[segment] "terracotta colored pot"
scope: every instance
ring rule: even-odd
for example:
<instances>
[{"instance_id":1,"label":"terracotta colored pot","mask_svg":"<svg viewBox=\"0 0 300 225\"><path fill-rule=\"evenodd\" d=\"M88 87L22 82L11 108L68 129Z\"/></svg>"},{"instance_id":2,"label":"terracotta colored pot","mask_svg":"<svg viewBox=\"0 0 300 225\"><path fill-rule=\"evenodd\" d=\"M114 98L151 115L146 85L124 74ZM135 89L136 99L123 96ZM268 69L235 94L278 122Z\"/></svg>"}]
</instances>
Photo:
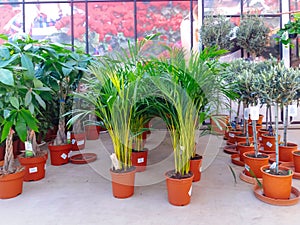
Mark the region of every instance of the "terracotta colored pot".
<instances>
[{"instance_id":1,"label":"terracotta colored pot","mask_svg":"<svg viewBox=\"0 0 300 225\"><path fill-rule=\"evenodd\" d=\"M276 146L275 143L275 136L269 136L265 134L262 134L262 147L264 147L264 151L276 152L275 151ZM280 135L278 135L278 140L280 143Z\"/></svg>"},{"instance_id":2,"label":"terracotta colored pot","mask_svg":"<svg viewBox=\"0 0 300 225\"><path fill-rule=\"evenodd\" d=\"M112 188L113 196L116 198L126 198L131 197L134 193L135 173L135 167L127 172L115 172L111 170L110 171L111 176L112 180Z\"/></svg>"},{"instance_id":3,"label":"terracotta colored pot","mask_svg":"<svg viewBox=\"0 0 300 225\"><path fill-rule=\"evenodd\" d=\"M5 175L0 177L0 198L2 199L6 199L15 197L22 193L23 187L23 179L26 171L22 170L16 173Z\"/></svg>"},{"instance_id":4,"label":"terracotta colored pot","mask_svg":"<svg viewBox=\"0 0 300 225\"><path fill-rule=\"evenodd\" d=\"M99 133L97 127L98 126L92 125L89 125L85 126L85 128L86 136L87 140L97 140L99 137Z\"/></svg>"},{"instance_id":5,"label":"terracotta colored pot","mask_svg":"<svg viewBox=\"0 0 300 225\"><path fill-rule=\"evenodd\" d=\"M132 150L131 157L132 162L132 166L135 166L136 168L136 172L142 172L146 170L148 154L148 149L143 149L145 150L139 151Z\"/></svg>"},{"instance_id":6,"label":"terracotta colored pot","mask_svg":"<svg viewBox=\"0 0 300 225\"><path fill-rule=\"evenodd\" d=\"M253 136L253 129L252 124L248 124L248 130L249 136ZM256 124L256 133L258 133L258 132L262 127L262 125L260 124Z\"/></svg>"},{"instance_id":7,"label":"terracotta colored pot","mask_svg":"<svg viewBox=\"0 0 300 225\"><path fill-rule=\"evenodd\" d=\"M263 191L265 196L270 198L277 199L289 199L291 194L292 182L293 172L292 170L290 175L273 175L267 172L264 170L269 169L269 165L268 165L261 167L261 168L263 183ZM279 170L289 170L287 167L279 166Z\"/></svg>"},{"instance_id":8,"label":"terracotta colored pot","mask_svg":"<svg viewBox=\"0 0 300 225\"><path fill-rule=\"evenodd\" d=\"M229 133L232 129L232 127L231 126L227 126L224 133L224 139L227 140L229 139Z\"/></svg>"},{"instance_id":9,"label":"terracotta colored pot","mask_svg":"<svg viewBox=\"0 0 300 225\"><path fill-rule=\"evenodd\" d=\"M45 166L47 158L46 153L44 156L32 157L27 158L23 157L23 154L18 156L18 159L21 165L24 166L25 173L24 180L25 181L35 181L43 179L45 176Z\"/></svg>"},{"instance_id":10,"label":"terracotta colored pot","mask_svg":"<svg viewBox=\"0 0 300 225\"><path fill-rule=\"evenodd\" d=\"M240 161L244 162L244 155L242 155L246 152L250 152L255 150L254 145L250 146L248 146L247 147L246 142L238 142L237 145L237 150L239 153L240 157ZM258 149L260 147L259 143L258 145Z\"/></svg>"},{"instance_id":11,"label":"terracotta colored pot","mask_svg":"<svg viewBox=\"0 0 300 225\"><path fill-rule=\"evenodd\" d=\"M246 142L246 136L242 134L239 134L235 135L235 142L236 144L240 142ZM249 136L249 141L252 142L253 142L253 137L251 136Z\"/></svg>"},{"instance_id":12,"label":"terracotta colored pot","mask_svg":"<svg viewBox=\"0 0 300 225\"><path fill-rule=\"evenodd\" d=\"M17 158L18 155L21 154L21 150L24 150L25 148L25 146L24 142L22 142L18 137L17 139L13 141L13 150L14 158Z\"/></svg>"},{"instance_id":13,"label":"terracotta colored pot","mask_svg":"<svg viewBox=\"0 0 300 225\"><path fill-rule=\"evenodd\" d=\"M296 173L300 173L300 150L296 150L292 152L293 156L294 165L295 171Z\"/></svg>"},{"instance_id":14,"label":"terracotta colored pot","mask_svg":"<svg viewBox=\"0 0 300 225\"><path fill-rule=\"evenodd\" d=\"M168 194L168 200L170 204L177 206L183 206L189 204L190 202L192 191L192 187L193 175L187 178L183 178L179 179L169 177L169 173L173 171L170 171L165 174Z\"/></svg>"},{"instance_id":15,"label":"terracotta colored pot","mask_svg":"<svg viewBox=\"0 0 300 225\"><path fill-rule=\"evenodd\" d=\"M85 148L86 138L86 134L84 133L80 133L76 134L72 133L71 134L72 151L76 151L81 150Z\"/></svg>"},{"instance_id":16,"label":"terracotta colored pot","mask_svg":"<svg viewBox=\"0 0 300 225\"><path fill-rule=\"evenodd\" d=\"M215 134L220 135L224 135L225 133L226 127L227 125L229 120L229 116L227 115L212 115L213 118L210 118L211 130L212 133ZM217 123L214 121L217 120L219 124L219 126L218 127Z\"/></svg>"},{"instance_id":17,"label":"terracotta colored pot","mask_svg":"<svg viewBox=\"0 0 300 225\"><path fill-rule=\"evenodd\" d=\"M261 167L269 164L270 155L264 154L260 154L261 158L250 157L254 154L254 151L250 151L252 152L246 152L242 155L244 155L244 160L245 164L249 166L254 173L257 178L262 178L262 174L260 169ZM245 174L252 177L249 171L245 170Z\"/></svg>"},{"instance_id":18,"label":"terracotta colored pot","mask_svg":"<svg viewBox=\"0 0 300 225\"><path fill-rule=\"evenodd\" d=\"M190 160L190 170L194 175L193 182L195 182L200 181L201 177L202 163L202 156L198 155L195 156L195 157Z\"/></svg>"},{"instance_id":19,"label":"terracotta colored pot","mask_svg":"<svg viewBox=\"0 0 300 225\"><path fill-rule=\"evenodd\" d=\"M265 129L259 129L257 133L258 141L261 142L262 142L262 135L265 134L269 133L269 131Z\"/></svg>"},{"instance_id":20,"label":"terracotta colored pot","mask_svg":"<svg viewBox=\"0 0 300 225\"><path fill-rule=\"evenodd\" d=\"M70 154L69 156L69 154L71 150L72 146L72 144L68 144L55 146L56 145L49 144L48 147L50 151L51 166L52 165L59 166L65 164L67 164L69 161Z\"/></svg>"},{"instance_id":21,"label":"terracotta colored pot","mask_svg":"<svg viewBox=\"0 0 300 225\"><path fill-rule=\"evenodd\" d=\"M242 131L240 130L233 130L229 132L229 136L228 141L229 142L233 144L237 143L236 142L236 138L235 140L236 135L241 134L242 134Z\"/></svg>"},{"instance_id":22,"label":"terracotta colored pot","mask_svg":"<svg viewBox=\"0 0 300 225\"><path fill-rule=\"evenodd\" d=\"M292 162L293 160L293 156L292 152L298 149L298 145L297 144L288 142L287 145L288 146L279 146L279 161L286 162Z\"/></svg>"}]
</instances>

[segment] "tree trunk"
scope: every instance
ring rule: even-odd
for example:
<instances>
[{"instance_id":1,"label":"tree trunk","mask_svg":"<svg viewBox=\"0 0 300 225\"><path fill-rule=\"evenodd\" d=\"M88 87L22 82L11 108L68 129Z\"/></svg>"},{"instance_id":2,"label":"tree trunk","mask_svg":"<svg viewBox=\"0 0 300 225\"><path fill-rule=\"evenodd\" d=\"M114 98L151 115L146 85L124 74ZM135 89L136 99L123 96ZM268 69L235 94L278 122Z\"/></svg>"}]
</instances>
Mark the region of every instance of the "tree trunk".
<instances>
[{"instance_id":1,"label":"tree trunk","mask_svg":"<svg viewBox=\"0 0 300 225\"><path fill-rule=\"evenodd\" d=\"M3 167L4 173L13 173L14 171L14 163L13 146L13 138L14 130L12 129L10 129L9 134L6 139L6 151L4 161L4 165Z\"/></svg>"}]
</instances>

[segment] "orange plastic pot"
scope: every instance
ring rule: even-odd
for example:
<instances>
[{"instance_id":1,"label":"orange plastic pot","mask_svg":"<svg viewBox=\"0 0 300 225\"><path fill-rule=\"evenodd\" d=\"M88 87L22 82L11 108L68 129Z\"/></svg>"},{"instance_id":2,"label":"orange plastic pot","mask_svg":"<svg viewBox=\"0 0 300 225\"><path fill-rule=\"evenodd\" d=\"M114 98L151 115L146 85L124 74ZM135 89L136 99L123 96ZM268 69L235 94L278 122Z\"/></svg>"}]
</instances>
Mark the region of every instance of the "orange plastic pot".
<instances>
[{"instance_id":1,"label":"orange plastic pot","mask_svg":"<svg viewBox=\"0 0 300 225\"><path fill-rule=\"evenodd\" d=\"M260 154L260 158L251 157L254 153L254 151L250 151L252 152L246 152L243 154L244 158L245 165L248 165L251 169L257 178L262 178L262 173L260 169L261 169L261 167L269 164L270 155L264 154ZM252 177L252 176L249 171L245 170L245 174Z\"/></svg>"},{"instance_id":2,"label":"orange plastic pot","mask_svg":"<svg viewBox=\"0 0 300 225\"><path fill-rule=\"evenodd\" d=\"M175 179L177 178L172 178L168 175L173 171L168 171L165 175L168 194L168 200L170 204L177 206L184 206L190 203L191 196L192 192L192 183L194 175L191 176L187 178Z\"/></svg>"},{"instance_id":3,"label":"orange plastic pot","mask_svg":"<svg viewBox=\"0 0 300 225\"><path fill-rule=\"evenodd\" d=\"M275 152L276 145L275 142L275 136L270 136L266 134L262 134L262 143L261 143L264 149L264 151ZM278 135L278 142L280 142L280 135Z\"/></svg>"},{"instance_id":4,"label":"orange plastic pot","mask_svg":"<svg viewBox=\"0 0 300 225\"><path fill-rule=\"evenodd\" d=\"M296 150L292 152L294 164L295 171L296 173L300 173L300 150Z\"/></svg>"},{"instance_id":5,"label":"orange plastic pot","mask_svg":"<svg viewBox=\"0 0 300 225\"><path fill-rule=\"evenodd\" d=\"M236 147L238 152L239 152L240 157L240 161L244 162L244 155L242 155L246 152L250 152L255 150L254 145L250 146L248 146L247 147L246 142L239 142L237 143L237 147ZM258 147L260 146L259 144Z\"/></svg>"},{"instance_id":6,"label":"orange plastic pot","mask_svg":"<svg viewBox=\"0 0 300 225\"><path fill-rule=\"evenodd\" d=\"M242 134L237 134L235 137L235 142L236 144L240 142L246 142L246 136ZM253 137L251 136L249 136L249 141L252 142L253 142Z\"/></svg>"},{"instance_id":7,"label":"orange plastic pot","mask_svg":"<svg viewBox=\"0 0 300 225\"><path fill-rule=\"evenodd\" d=\"M261 167L261 168L263 184L263 192L265 196L270 198L277 199L289 199L291 194L292 184L293 171L292 171L288 168L287 167L279 166L279 170L289 170L292 172L288 175L277 175L269 174L271 173L264 171L269 169L269 165L268 165Z\"/></svg>"},{"instance_id":8,"label":"orange plastic pot","mask_svg":"<svg viewBox=\"0 0 300 225\"><path fill-rule=\"evenodd\" d=\"M262 135L265 134L269 133L269 131L265 129L258 129L257 135L259 143L260 142L262 142Z\"/></svg>"},{"instance_id":9,"label":"orange plastic pot","mask_svg":"<svg viewBox=\"0 0 300 225\"><path fill-rule=\"evenodd\" d=\"M242 132L241 130L231 130L229 133L228 142L234 144L236 143L236 136L243 133Z\"/></svg>"},{"instance_id":10,"label":"orange plastic pot","mask_svg":"<svg viewBox=\"0 0 300 225\"><path fill-rule=\"evenodd\" d=\"M15 197L22 193L23 189L23 180L25 173L24 169L20 171L12 174L8 174L0 177L0 198L2 199L6 199Z\"/></svg>"},{"instance_id":11,"label":"orange plastic pot","mask_svg":"<svg viewBox=\"0 0 300 225\"><path fill-rule=\"evenodd\" d=\"M248 124L248 130L249 136L253 136L253 129L252 124ZM256 124L256 134L262 127L262 125L260 124Z\"/></svg>"},{"instance_id":12,"label":"orange plastic pot","mask_svg":"<svg viewBox=\"0 0 300 225\"><path fill-rule=\"evenodd\" d=\"M262 124L263 122L264 115L260 114L259 113L259 118L256 123L258 124ZM249 118L248 123L251 124L252 122L251 118L250 120Z\"/></svg>"},{"instance_id":13,"label":"orange plastic pot","mask_svg":"<svg viewBox=\"0 0 300 225\"><path fill-rule=\"evenodd\" d=\"M67 164L69 161L70 154L69 156L69 154L71 150L72 146L72 144L68 144L55 146L55 145L50 144L49 143L48 148L50 152L51 165L58 166L65 164Z\"/></svg>"},{"instance_id":14,"label":"orange plastic pot","mask_svg":"<svg viewBox=\"0 0 300 225\"><path fill-rule=\"evenodd\" d=\"M132 165L136 167L136 172L142 172L146 170L148 154L148 149L143 149L145 150L139 151L132 150L132 151L131 155Z\"/></svg>"},{"instance_id":15,"label":"orange plastic pot","mask_svg":"<svg viewBox=\"0 0 300 225\"><path fill-rule=\"evenodd\" d=\"M200 181L201 177L202 163L202 156L198 155L197 154L194 158L190 159L190 170L193 174L194 175L193 182L195 182Z\"/></svg>"},{"instance_id":16,"label":"orange plastic pot","mask_svg":"<svg viewBox=\"0 0 300 225\"><path fill-rule=\"evenodd\" d=\"M224 135L225 133L226 127L228 123L229 119L229 116L227 115L212 115L212 118L210 118L211 130L212 133L215 134L220 135ZM217 123L214 121L217 120L219 125L218 127Z\"/></svg>"},{"instance_id":17,"label":"orange plastic pot","mask_svg":"<svg viewBox=\"0 0 300 225\"><path fill-rule=\"evenodd\" d=\"M288 141L287 146L279 146L279 161L286 162L292 162L293 160L293 156L292 152L298 149L298 145L294 143L289 142Z\"/></svg>"},{"instance_id":18,"label":"orange plastic pot","mask_svg":"<svg viewBox=\"0 0 300 225\"><path fill-rule=\"evenodd\" d=\"M47 158L46 154L43 156L26 158L21 155L18 156L18 159L21 165L24 166L25 173L24 180L25 181L35 181L43 179L45 176L45 166Z\"/></svg>"},{"instance_id":19,"label":"orange plastic pot","mask_svg":"<svg viewBox=\"0 0 300 225\"><path fill-rule=\"evenodd\" d=\"M87 140L97 140L99 137L99 133L97 127L98 126L92 125L89 125L85 126L85 128L86 136Z\"/></svg>"},{"instance_id":20,"label":"orange plastic pot","mask_svg":"<svg viewBox=\"0 0 300 225\"><path fill-rule=\"evenodd\" d=\"M77 151L81 150L85 148L86 138L86 134L84 133L80 133L76 134L72 133L71 135L72 151Z\"/></svg>"},{"instance_id":21,"label":"orange plastic pot","mask_svg":"<svg viewBox=\"0 0 300 225\"><path fill-rule=\"evenodd\" d=\"M135 173L136 171L134 167L127 172L115 172L112 170L110 170L110 172L112 180L112 188L113 196L116 198L126 198L131 197L134 193Z\"/></svg>"}]
</instances>

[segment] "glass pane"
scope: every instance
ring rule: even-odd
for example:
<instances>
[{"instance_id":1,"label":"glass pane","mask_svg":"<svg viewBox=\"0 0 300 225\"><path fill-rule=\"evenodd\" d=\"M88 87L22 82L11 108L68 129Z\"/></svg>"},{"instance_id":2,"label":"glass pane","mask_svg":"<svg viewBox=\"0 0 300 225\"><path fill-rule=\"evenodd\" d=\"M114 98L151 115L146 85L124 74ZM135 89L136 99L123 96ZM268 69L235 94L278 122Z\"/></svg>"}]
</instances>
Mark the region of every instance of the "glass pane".
<instances>
[{"instance_id":1,"label":"glass pane","mask_svg":"<svg viewBox=\"0 0 300 225\"><path fill-rule=\"evenodd\" d=\"M280 47L278 43L277 43L275 39L275 35L280 26L280 17L265 17L264 20L270 29L270 34L269 32L270 40L270 41L265 52L264 51L263 56L264 58L268 58L270 57L270 53L273 57L280 58Z\"/></svg>"},{"instance_id":2,"label":"glass pane","mask_svg":"<svg viewBox=\"0 0 300 225\"><path fill-rule=\"evenodd\" d=\"M240 14L241 9L240 0L221 0L223 1L217 0L203 0L204 2L204 13L205 15L213 13L213 14L230 15L236 15Z\"/></svg>"},{"instance_id":3,"label":"glass pane","mask_svg":"<svg viewBox=\"0 0 300 225\"><path fill-rule=\"evenodd\" d=\"M22 9L21 7L13 6L9 4L4 4L6 5L0 5L0 33L3 34L12 34L17 32L22 31L22 24L23 24L22 20L22 16L21 11L22 13Z\"/></svg>"},{"instance_id":4,"label":"glass pane","mask_svg":"<svg viewBox=\"0 0 300 225\"><path fill-rule=\"evenodd\" d=\"M75 46L80 48L85 51L86 49L86 14L85 3L75 3L74 6L74 15L73 19L74 27L74 44ZM71 30L69 28L69 34L67 33L68 38L71 39L71 33L70 35ZM69 20L71 19L69 18L68 18Z\"/></svg>"},{"instance_id":5,"label":"glass pane","mask_svg":"<svg viewBox=\"0 0 300 225\"><path fill-rule=\"evenodd\" d=\"M180 26L184 18L189 16L189 2L171 1L162 1L158 2L137 2L137 25L138 39L146 36L152 34L160 33L160 40L168 43L173 44L181 45L181 41Z\"/></svg>"},{"instance_id":6,"label":"glass pane","mask_svg":"<svg viewBox=\"0 0 300 225\"><path fill-rule=\"evenodd\" d=\"M245 1L244 6L244 12L248 12L249 11L253 13L256 12L259 14L267 14L278 13L280 10L280 0L248 0L250 1Z\"/></svg>"},{"instance_id":7,"label":"glass pane","mask_svg":"<svg viewBox=\"0 0 300 225\"><path fill-rule=\"evenodd\" d=\"M300 8L300 1L298 0L289 0L290 2L290 10L292 11L299 10Z\"/></svg>"}]
</instances>

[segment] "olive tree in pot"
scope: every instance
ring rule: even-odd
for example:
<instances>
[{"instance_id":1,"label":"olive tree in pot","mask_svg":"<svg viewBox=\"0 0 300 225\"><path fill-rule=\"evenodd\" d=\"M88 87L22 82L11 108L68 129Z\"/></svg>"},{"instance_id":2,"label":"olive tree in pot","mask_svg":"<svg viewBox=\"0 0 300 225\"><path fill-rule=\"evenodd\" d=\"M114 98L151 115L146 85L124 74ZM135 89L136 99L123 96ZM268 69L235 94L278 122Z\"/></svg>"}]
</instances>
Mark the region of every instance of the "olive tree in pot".
<instances>
[{"instance_id":1,"label":"olive tree in pot","mask_svg":"<svg viewBox=\"0 0 300 225\"><path fill-rule=\"evenodd\" d=\"M266 25L263 18L258 15L254 15L246 14L241 17L239 28L236 33L237 39L237 45L239 46L246 51L252 59L256 59L256 57L258 57L262 55L262 54L266 49L267 44L269 39L269 32L270 30Z\"/></svg>"},{"instance_id":2,"label":"olive tree in pot","mask_svg":"<svg viewBox=\"0 0 300 225\"><path fill-rule=\"evenodd\" d=\"M1 119L1 142L6 141L6 151L4 160L4 164L0 172L1 175L0 180L0 198L10 198L22 193L22 184L24 176L26 175L25 180L30 180L30 169L33 174L37 173L40 167L31 163L29 167L26 163L22 166L17 166L14 159L12 142L14 133L16 133L23 143L27 139L27 146L25 150L25 154L19 157L20 162L23 165L22 160L26 161L25 156L32 157L27 160L33 160L41 156L42 158L43 168L46 161L46 157L44 152L42 153L36 144L35 133L38 129L38 122L35 117L39 112L39 107L46 107L45 103L42 97L49 94L50 89L43 87L43 83L36 78L36 66L44 59L39 56L40 50L40 42L33 40L25 34L9 42L7 36L1 36L6 42L0 47L0 51L2 58L0 69L0 82L1 92L0 94L1 106L0 114L4 116ZM16 184L9 184L16 181ZM30 136L26 135L30 132Z\"/></svg>"},{"instance_id":3,"label":"olive tree in pot","mask_svg":"<svg viewBox=\"0 0 300 225\"><path fill-rule=\"evenodd\" d=\"M279 155L278 112L278 107L294 99L296 93L299 88L299 72L294 70L290 68L286 68L283 62L280 62L272 67L271 70L265 71L267 70L262 71L259 80L260 85L257 87L263 97L268 99L274 104L275 114L275 138L276 142L275 146L276 148L275 155L276 153L275 162L271 166L267 165L262 167L261 170L263 174L262 178L263 182L263 192L266 197L274 199L289 199L292 191L292 181L293 171L286 167L279 165Z\"/></svg>"},{"instance_id":4,"label":"olive tree in pot","mask_svg":"<svg viewBox=\"0 0 300 225\"><path fill-rule=\"evenodd\" d=\"M71 146L71 137L67 137L65 115L68 110L66 110L67 105L71 105L72 100L71 93L77 89L80 80L93 58L79 49L75 48L75 51L70 50L71 46L65 44L51 43L47 42L46 44L41 46L43 51L41 56L46 59L38 68L39 72L38 77L54 91L59 105L59 118L57 135L53 142L48 145L50 151L51 161L51 165L60 165L68 163L70 155Z\"/></svg>"}]
</instances>

